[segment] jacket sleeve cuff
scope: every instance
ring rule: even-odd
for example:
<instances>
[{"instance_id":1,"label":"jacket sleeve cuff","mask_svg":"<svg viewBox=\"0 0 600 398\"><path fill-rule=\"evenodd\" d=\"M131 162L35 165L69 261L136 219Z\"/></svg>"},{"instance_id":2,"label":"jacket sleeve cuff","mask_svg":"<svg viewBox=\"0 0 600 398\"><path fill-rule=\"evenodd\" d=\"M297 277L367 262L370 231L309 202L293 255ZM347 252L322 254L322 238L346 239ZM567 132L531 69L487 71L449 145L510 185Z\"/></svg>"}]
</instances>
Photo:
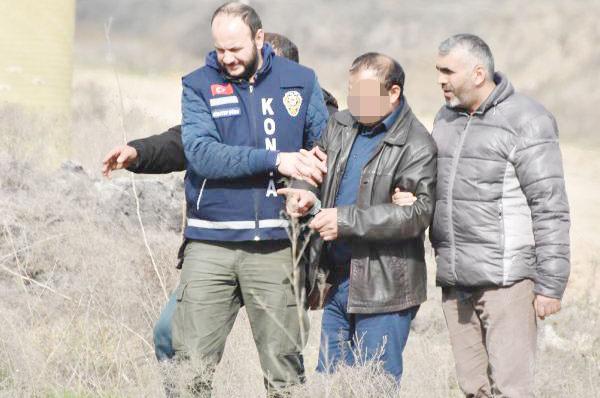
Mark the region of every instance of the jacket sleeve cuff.
<instances>
[{"instance_id":1,"label":"jacket sleeve cuff","mask_svg":"<svg viewBox=\"0 0 600 398\"><path fill-rule=\"evenodd\" d=\"M136 160L127 166L126 169L127 170L131 172L137 173L138 172L142 162L142 155L144 151L144 146L142 140L135 140L128 142L127 145L132 147L136 150L137 154Z\"/></svg>"},{"instance_id":2,"label":"jacket sleeve cuff","mask_svg":"<svg viewBox=\"0 0 600 398\"><path fill-rule=\"evenodd\" d=\"M355 206L342 206L337 208L337 218L338 234L338 238L347 238L352 236L352 228L350 219L351 219L354 207Z\"/></svg>"},{"instance_id":3,"label":"jacket sleeve cuff","mask_svg":"<svg viewBox=\"0 0 600 398\"><path fill-rule=\"evenodd\" d=\"M270 171L277 171L277 167L276 162L279 151L267 151L266 158L267 170Z\"/></svg>"},{"instance_id":4,"label":"jacket sleeve cuff","mask_svg":"<svg viewBox=\"0 0 600 398\"><path fill-rule=\"evenodd\" d=\"M257 174L276 170L276 160L278 152L266 150L257 149L250 152L249 159L249 165L251 170L253 174Z\"/></svg>"},{"instance_id":5,"label":"jacket sleeve cuff","mask_svg":"<svg viewBox=\"0 0 600 398\"><path fill-rule=\"evenodd\" d=\"M533 288L534 294L557 299L561 300L565 289L559 287L553 288L545 286L539 282L535 282L534 289Z\"/></svg>"}]
</instances>

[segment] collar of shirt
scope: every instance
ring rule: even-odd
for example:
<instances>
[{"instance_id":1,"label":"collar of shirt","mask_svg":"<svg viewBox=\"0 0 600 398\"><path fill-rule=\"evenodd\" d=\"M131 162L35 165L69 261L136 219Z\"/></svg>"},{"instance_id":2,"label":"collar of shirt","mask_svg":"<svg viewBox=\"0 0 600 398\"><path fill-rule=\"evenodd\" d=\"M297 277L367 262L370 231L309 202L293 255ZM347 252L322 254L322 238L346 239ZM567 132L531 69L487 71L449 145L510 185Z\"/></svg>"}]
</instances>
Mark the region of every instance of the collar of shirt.
<instances>
[{"instance_id":1,"label":"collar of shirt","mask_svg":"<svg viewBox=\"0 0 600 398\"><path fill-rule=\"evenodd\" d=\"M390 129L399 116L403 107L405 99L401 98L399 106L381 121L372 127L362 126L361 127L359 134L368 136L375 135L380 133L385 132Z\"/></svg>"}]
</instances>

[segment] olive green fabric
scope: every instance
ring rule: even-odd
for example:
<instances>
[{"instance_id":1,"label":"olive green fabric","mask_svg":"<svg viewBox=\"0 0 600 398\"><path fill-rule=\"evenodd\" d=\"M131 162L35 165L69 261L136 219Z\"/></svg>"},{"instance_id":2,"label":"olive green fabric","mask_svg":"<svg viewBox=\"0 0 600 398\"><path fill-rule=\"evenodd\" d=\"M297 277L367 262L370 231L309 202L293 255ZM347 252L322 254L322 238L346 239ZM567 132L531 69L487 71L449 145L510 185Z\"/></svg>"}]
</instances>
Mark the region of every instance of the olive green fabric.
<instances>
[{"instance_id":1,"label":"olive green fabric","mask_svg":"<svg viewBox=\"0 0 600 398\"><path fill-rule=\"evenodd\" d=\"M180 281L176 294L178 300L173 322L173 345L178 359L199 358L210 370L203 373L202 380L196 380L195 385L199 395L204 396L211 388L212 369L221 359L226 341L242 303L245 305L254 338L258 351L267 389L271 392L302 382L304 378L304 368L302 354L308 330L308 319L303 304L298 305L291 283L292 260L290 247L285 242L238 242L216 243L190 242L186 247Z\"/></svg>"}]
</instances>

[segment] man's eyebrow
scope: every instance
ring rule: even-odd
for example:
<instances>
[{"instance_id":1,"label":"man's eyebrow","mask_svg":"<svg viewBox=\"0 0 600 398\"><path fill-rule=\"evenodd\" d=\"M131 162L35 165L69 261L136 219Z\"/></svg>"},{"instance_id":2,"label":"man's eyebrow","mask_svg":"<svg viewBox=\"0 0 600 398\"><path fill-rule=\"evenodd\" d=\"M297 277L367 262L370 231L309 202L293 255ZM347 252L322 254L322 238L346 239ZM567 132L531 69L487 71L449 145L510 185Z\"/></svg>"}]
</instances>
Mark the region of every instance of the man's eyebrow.
<instances>
[{"instance_id":1,"label":"man's eyebrow","mask_svg":"<svg viewBox=\"0 0 600 398\"><path fill-rule=\"evenodd\" d=\"M227 48L227 50L232 51L236 51L241 49L243 47L239 46L232 46L234 47ZM215 46L214 44L215 49L220 50L224 50L226 49L222 47L215 44Z\"/></svg>"},{"instance_id":2,"label":"man's eyebrow","mask_svg":"<svg viewBox=\"0 0 600 398\"><path fill-rule=\"evenodd\" d=\"M444 73L454 73L454 71L449 68L445 67L441 67L436 65L436 68L439 72Z\"/></svg>"}]
</instances>

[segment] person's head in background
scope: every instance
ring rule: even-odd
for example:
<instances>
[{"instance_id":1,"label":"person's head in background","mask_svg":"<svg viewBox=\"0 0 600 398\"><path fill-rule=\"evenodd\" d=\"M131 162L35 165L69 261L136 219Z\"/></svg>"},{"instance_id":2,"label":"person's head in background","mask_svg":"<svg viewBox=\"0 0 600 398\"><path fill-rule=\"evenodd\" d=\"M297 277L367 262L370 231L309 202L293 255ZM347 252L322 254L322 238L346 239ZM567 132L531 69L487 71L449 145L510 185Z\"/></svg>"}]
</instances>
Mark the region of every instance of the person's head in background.
<instances>
[{"instance_id":1,"label":"person's head in background","mask_svg":"<svg viewBox=\"0 0 600 398\"><path fill-rule=\"evenodd\" d=\"M276 55L286 58L299 64L299 56L298 47L291 40L286 37L278 33L264 32L264 41L270 43Z\"/></svg>"}]
</instances>

